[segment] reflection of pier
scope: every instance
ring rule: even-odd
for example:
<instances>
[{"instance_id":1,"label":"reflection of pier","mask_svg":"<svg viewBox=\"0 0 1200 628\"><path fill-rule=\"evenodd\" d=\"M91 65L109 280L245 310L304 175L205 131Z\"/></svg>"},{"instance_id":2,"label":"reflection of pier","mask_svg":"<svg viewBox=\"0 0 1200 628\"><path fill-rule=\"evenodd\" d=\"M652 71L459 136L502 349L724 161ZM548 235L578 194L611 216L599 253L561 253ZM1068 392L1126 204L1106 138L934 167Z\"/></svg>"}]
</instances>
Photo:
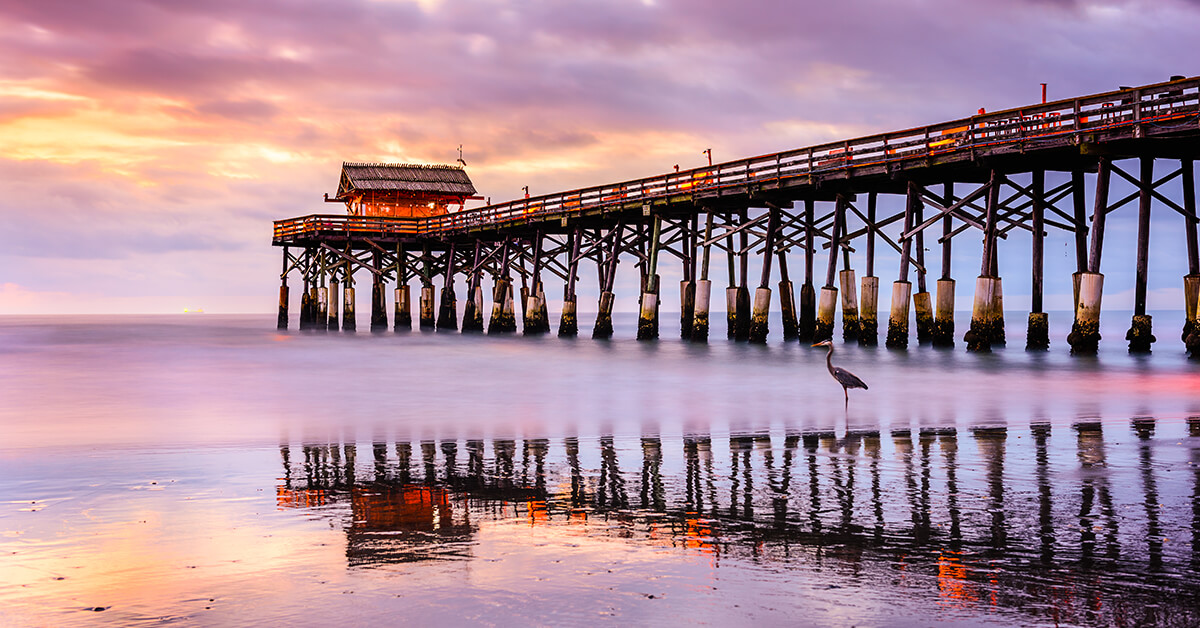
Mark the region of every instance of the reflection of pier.
<instances>
[{"instance_id":1,"label":"reflection of pier","mask_svg":"<svg viewBox=\"0 0 1200 628\"><path fill-rule=\"evenodd\" d=\"M281 448L284 475L277 493L279 507L312 509L344 522L350 566L470 556L482 527L508 520L523 520L534 526L554 526L568 533L703 552L716 559L767 561L784 567L796 560L816 559L833 568L885 574L921 585L949 606L993 605L1021 610L1043 620L1070 623L1158 623L1165 617L1198 619L1200 603L1200 452L1200 419L1190 422L1189 474L1174 473L1161 462L1178 455L1174 439L1155 438L1164 427L1146 418L1124 427L1085 422L1064 430L1040 424L1027 428L874 432L755 434L722 437L698 433L681 438L513 439L373 443L371 464L359 465L353 443Z\"/></svg>"}]
</instances>

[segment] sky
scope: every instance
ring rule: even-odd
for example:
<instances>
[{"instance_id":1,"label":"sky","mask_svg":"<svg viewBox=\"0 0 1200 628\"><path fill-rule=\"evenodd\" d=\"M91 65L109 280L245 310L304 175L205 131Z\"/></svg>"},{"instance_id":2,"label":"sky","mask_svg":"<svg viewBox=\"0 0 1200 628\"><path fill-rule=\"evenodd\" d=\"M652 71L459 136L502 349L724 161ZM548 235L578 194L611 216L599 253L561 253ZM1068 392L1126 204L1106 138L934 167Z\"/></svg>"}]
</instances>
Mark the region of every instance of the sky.
<instances>
[{"instance_id":1,"label":"sky","mask_svg":"<svg viewBox=\"0 0 1200 628\"><path fill-rule=\"evenodd\" d=\"M848 0L840 2L673 0L550 1L438 0L0 0L0 314L169 312L270 312L275 308L281 252L270 245L271 220L335 210L321 196L336 191L341 161L454 163L459 145L479 193L497 202L521 196L629 179L703 165L706 147L721 161L947 120L1037 102L1046 81L1051 100L1200 74L1200 0ZM1151 307L1180 308L1182 236L1175 216L1155 223ZM1106 293L1122 303L1132 285L1131 211L1110 217ZM1001 244L1006 305L1019 306L1028 291L1028 239ZM1070 255L1048 253L1048 306L1069 307ZM970 285L979 257L964 245L962 254L960 285ZM885 294L896 264L880 259Z\"/></svg>"}]
</instances>

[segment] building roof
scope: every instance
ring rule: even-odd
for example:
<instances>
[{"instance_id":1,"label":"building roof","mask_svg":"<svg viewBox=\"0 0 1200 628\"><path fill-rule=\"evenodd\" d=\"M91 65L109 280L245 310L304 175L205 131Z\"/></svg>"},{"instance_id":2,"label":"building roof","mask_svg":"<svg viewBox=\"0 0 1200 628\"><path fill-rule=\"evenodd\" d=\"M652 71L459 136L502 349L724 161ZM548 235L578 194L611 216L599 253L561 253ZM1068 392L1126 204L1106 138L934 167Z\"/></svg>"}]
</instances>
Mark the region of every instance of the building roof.
<instances>
[{"instance_id":1,"label":"building roof","mask_svg":"<svg viewBox=\"0 0 1200 628\"><path fill-rule=\"evenodd\" d=\"M365 163L344 162L337 197L341 199L355 192L376 191L394 191L453 196L472 196L476 191L464 169L458 166L409 164Z\"/></svg>"}]
</instances>

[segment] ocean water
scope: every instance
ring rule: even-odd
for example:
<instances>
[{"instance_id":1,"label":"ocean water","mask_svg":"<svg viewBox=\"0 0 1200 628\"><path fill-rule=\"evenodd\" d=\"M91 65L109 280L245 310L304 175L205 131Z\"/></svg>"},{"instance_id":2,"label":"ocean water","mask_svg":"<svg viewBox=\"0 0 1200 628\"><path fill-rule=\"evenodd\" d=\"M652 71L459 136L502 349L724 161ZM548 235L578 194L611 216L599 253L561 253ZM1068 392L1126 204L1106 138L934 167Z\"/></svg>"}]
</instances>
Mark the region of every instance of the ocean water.
<instances>
[{"instance_id":1,"label":"ocean water","mask_svg":"<svg viewBox=\"0 0 1200 628\"><path fill-rule=\"evenodd\" d=\"M272 316L0 317L0 625L179 623L206 625L373 623L510 625L607 623L748 625L1200 625L1200 364L1183 356L1180 312L1156 312L1154 354L1129 356L1123 338L1130 314L1106 311L1099 356L1068 355L1068 313L1051 313L1051 351L1024 352L1024 314L1008 313L1008 346L986 355L918 346L914 335L906 352L839 343L833 358L871 386L845 397L825 369L825 352L778 337L761 347L726 340L721 319L705 346L679 341L673 314L664 313L659 342L637 342L633 316L618 316L614 341L581 338L467 335L441 332L371 333L276 332ZM960 338L969 317L959 313Z\"/></svg>"}]
</instances>

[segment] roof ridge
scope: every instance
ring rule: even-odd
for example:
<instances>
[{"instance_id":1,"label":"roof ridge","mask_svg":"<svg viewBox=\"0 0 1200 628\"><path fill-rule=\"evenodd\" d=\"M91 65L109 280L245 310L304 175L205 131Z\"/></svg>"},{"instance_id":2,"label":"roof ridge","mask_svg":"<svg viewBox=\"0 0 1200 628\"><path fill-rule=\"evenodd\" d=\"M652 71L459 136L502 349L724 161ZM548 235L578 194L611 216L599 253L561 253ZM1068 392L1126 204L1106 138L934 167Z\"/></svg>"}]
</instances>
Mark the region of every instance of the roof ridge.
<instances>
[{"instance_id":1,"label":"roof ridge","mask_svg":"<svg viewBox=\"0 0 1200 628\"><path fill-rule=\"evenodd\" d=\"M404 168L431 169L458 170L465 170L462 166L445 164L421 164L399 163L373 162L347 162L343 161L343 168L348 167L381 167Z\"/></svg>"}]
</instances>

